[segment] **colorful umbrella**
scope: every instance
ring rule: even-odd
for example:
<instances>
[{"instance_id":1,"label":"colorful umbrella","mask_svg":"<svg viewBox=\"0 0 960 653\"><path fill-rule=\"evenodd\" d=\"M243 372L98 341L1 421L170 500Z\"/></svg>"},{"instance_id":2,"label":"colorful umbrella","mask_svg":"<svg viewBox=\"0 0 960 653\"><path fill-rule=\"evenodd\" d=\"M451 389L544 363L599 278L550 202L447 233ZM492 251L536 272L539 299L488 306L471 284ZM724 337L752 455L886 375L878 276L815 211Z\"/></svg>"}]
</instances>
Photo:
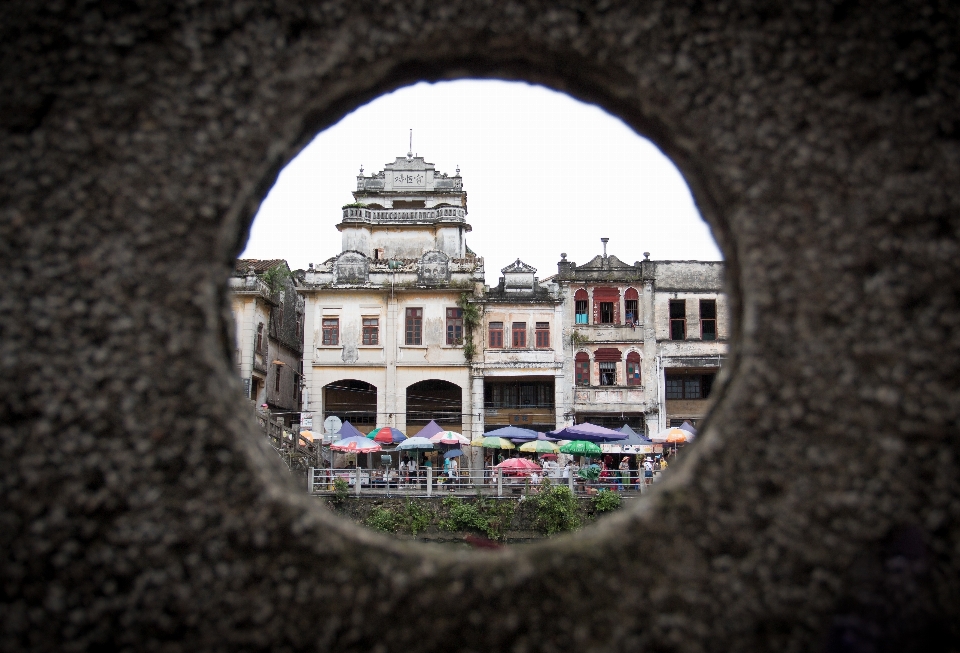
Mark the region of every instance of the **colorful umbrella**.
<instances>
[{"instance_id":1,"label":"colorful umbrella","mask_svg":"<svg viewBox=\"0 0 960 653\"><path fill-rule=\"evenodd\" d=\"M593 456L597 456L602 453L601 449L598 445L588 441L576 440L564 445L560 447L560 452L574 455Z\"/></svg>"},{"instance_id":2,"label":"colorful umbrella","mask_svg":"<svg viewBox=\"0 0 960 653\"><path fill-rule=\"evenodd\" d=\"M385 444L400 443L407 439L403 433L397 429L392 427L382 427L373 431L366 436L367 437L381 443Z\"/></svg>"},{"instance_id":3,"label":"colorful umbrella","mask_svg":"<svg viewBox=\"0 0 960 653\"><path fill-rule=\"evenodd\" d=\"M521 445L518 449L522 452L547 453L556 453L560 450L558 446L550 442L543 440L535 440Z\"/></svg>"},{"instance_id":4,"label":"colorful umbrella","mask_svg":"<svg viewBox=\"0 0 960 653\"><path fill-rule=\"evenodd\" d=\"M471 441L466 437L460 434L450 431L443 431L429 438L430 442L451 445L460 444L458 445L470 444Z\"/></svg>"},{"instance_id":5,"label":"colorful umbrella","mask_svg":"<svg viewBox=\"0 0 960 653\"><path fill-rule=\"evenodd\" d=\"M503 449L514 449L515 445L505 438L495 437L487 437L477 438L469 443L473 446L479 446L484 448Z\"/></svg>"},{"instance_id":6,"label":"colorful umbrella","mask_svg":"<svg viewBox=\"0 0 960 653\"><path fill-rule=\"evenodd\" d=\"M381 446L377 443L361 435L362 436L353 436L337 441L330 446L333 451L360 453L370 453L382 450Z\"/></svg>"},{"instance_id":7,"label":"colorful umbrella","mask_svg":"<svg viewBox=\"0 0 960 653\"><path fill-rule=\"evenodd\" d=\"M545 460L556 460L557 458L557 454L551 453L540 454L540 459Z\"/></svg>"},{"instance_id":8,"label":"colorful umbrella","mask_svg":"<svg viewBox=\"0 0 960 653\"><path fill-rule=\"evenodd\" d=\"M415 437L410 437L400 443L397 447L398 450L430 450L434 449L434 444L427 439L422 437L417 436Z\"/></svg>"},{"instance_id":9,"label":"colorful umbrella","mask_svg":"<svg viewBox=\"0 0 960 653\"><path fill-rule=\"evenodd\" d=\"M651 441L659 443L678 443L685 442L689 439L690 435L686 430L676 427L672 427L651 436Z\"/></svg>"}]
</instances>

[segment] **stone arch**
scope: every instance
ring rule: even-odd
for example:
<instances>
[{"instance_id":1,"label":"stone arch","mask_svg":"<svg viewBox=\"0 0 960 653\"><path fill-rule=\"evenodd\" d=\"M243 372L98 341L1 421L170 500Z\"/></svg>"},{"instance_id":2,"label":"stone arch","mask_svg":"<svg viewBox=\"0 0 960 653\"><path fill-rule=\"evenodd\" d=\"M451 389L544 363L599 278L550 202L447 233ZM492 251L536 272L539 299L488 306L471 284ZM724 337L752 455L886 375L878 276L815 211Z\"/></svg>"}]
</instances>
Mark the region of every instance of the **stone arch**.
<instances>
[{"instance_id":1,"label":"stone arch","mask_svg":"<svg viewBox=\"0 0 960 653\"><path fill-rule=\"evenodd\" d=\"M463 412L463 387L448 380L434 378L416 382L406 387L406 426L408 435L414 435L431 421L435 421L446 430L462 432L464 423Z\"/></svg>"},{"instance_id":2,"label":"stone arch","mask_svg":"<svg viewBox=\"0 0 960 653\"><path fill-rule=\"evenodd\" d=\"M41 3L9 3L3 15L11 61L0 77L6 176L0 246L14 282L4 287L3 346L2 468L6 648L248 648L557 650L562 648L756 650L838 648L853 640L901 651L958 648L958 535L949 518L959 499L955 344L948 329L960 321L956 181L955 32L959 8L948 3L928 14L918 2L851 4L815 11L693 2L500 6L463 3L418 7L400 0L381 13L347 2L225 10L210 0L184 13L140 5L86 21L79 6L41 15ZM738 365L702 434L701 445L642 505L606 520L593 531L530 549L464 556L412 547L355 530L289 489L275 459L255 441L226 350L231 341L222 288L255 209L281 168L314 134L366 100L407 83L467 76L540 82L599 104L657 142L683 171L727 258ZM372 613L383 615L376 629L356 626ZM911 27L890 38L890 25Z\"/></svg>"},{"instance_id":3,"label":"stone arch","mask_svg":"<svg viewBox=\"0 0 960 653\"><path fill-rule=\"evenodd\" d=\"M374 384L357 379L350 379L344 378L326 384L322 387L323 419L333 415L344 421L348 421L359 430L364 433L368 433L379 425L382 421L378 416L378 388Z\"/></svg>"}]
</instances>

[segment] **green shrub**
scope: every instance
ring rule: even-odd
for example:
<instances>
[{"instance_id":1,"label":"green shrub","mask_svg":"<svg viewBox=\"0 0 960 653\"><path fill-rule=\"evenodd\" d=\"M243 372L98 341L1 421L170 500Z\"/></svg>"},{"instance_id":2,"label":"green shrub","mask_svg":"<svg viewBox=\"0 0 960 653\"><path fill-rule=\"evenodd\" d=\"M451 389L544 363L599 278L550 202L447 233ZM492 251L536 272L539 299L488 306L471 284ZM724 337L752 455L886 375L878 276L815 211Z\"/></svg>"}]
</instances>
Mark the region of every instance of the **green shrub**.
<instances>
[{"instance_id":1,"label":"green shrub","mask_svg":"<svg viewBox=\"0 0 960 653\"><path fill-rule=\"evenodd\" d=\"M606 489L601 489L592 499L593 512L601 513L615 510L621 508L621 498L620 493Z\"/></svg>"},{"instance_id":2,"label":"green shrub","mask_svg":"<svg viewBox=\"0 0 960 653\"><path fill-rule=\"evenodd\" d=\"M334 505L339 507L342 506L349 495L349 485L347 481L341 478L336 478L333 484L334 494L331 500Z\"/></svg>"},{"instance_id":3,"label":"green shrub","mask_svg":"<svg viewBox=\"0 0 960 653\"><path fill-rule=\"evenodd\" d=\"M419 502L407 500L400 516L404 529L414 535L426 529L435 519L436 513Z\"/></svg>"},{"instance_id":4,"label":"green shrub","mask_svg":"<svg viewBox=\"0 0 960 653\"><path fill-rule=\"evenodd\" d=\"M365 525L373 529L391 533L396 532L398 525L398 515L391 509L378 506L373 509L364 521Z\"/></svg>"},{"instance_id":5,"label":"green shrub","mask_svg":"<svg viewBox=\"0 0 960 653\"><path fill-rule=\"evenodd\" d=\"M559 532L574 530L580 527L580 519L577 513L577 502L575 497L568 487L563 485L551 485L548 479L544 479L543 485L539 493L529 499L533 504L535 511L534 526L547 535L551 535Z\"/></svg>"},{"instance_id":6,"label":"green shrub","mask_svg":"<svg viewBox=\"0 0 960 653\"><path fill-rule=\"evenodd\" d=\"M512 522L515 509L514 502L485 499L478 495L475 501L469 502L454 496L446 497L443 501L443 505L447 512L447 517L439 522L439 529L449 532L468 531L473 531L481 533L491 539L503 539Z\"/></svg>"}]
</instances>

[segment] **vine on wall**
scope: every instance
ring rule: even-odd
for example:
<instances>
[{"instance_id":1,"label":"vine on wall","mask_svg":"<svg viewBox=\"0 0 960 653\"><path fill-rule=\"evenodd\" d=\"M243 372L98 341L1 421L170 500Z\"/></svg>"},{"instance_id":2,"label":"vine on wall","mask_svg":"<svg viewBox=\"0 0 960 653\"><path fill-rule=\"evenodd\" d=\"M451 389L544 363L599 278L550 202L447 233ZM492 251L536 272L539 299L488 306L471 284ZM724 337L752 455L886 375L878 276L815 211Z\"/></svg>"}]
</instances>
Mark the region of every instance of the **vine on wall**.
<instances>
[{"instance_id":1,"label":"vine on wall","mask_svg":"<svg viewBox=\"0 0 960 653\"><path fill-rule=\"evenodd\" d=\"M472 294L464 292L457 301L457 305L462 311L462 316L464 328L463 349L465 360L472 361L477 352L474 340L474 332L476 327L480 325L481 319L481 314L480 307L476 304L471 302Z\"/></svg>"}]
</instances>

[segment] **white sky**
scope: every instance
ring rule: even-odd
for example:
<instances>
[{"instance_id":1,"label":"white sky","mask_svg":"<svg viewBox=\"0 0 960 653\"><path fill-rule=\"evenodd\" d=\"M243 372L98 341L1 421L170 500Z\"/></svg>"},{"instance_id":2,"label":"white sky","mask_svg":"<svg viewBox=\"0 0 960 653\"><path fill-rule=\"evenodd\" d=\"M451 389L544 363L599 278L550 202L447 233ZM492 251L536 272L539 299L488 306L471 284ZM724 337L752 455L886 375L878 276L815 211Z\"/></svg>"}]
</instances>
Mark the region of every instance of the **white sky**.
<instances>
[{"instance_id":1,"label":"white sky","mask_svg":"<svg viewBox=\"0 0 960 653\"><path fill-rule=\"evenodd\" d=\"M579 265L602 252L601 237L610 237L608 252L631 264L649 251L653 260L718 260L722 258L707 225L701 219L685 182L673 164L654 145L602 110L540 86L509 82L464 80L434 84L420 83L377 98L318 135L283 171L258 211L243 258L285 258L293 270L328 259L341 251L340 233L334 228L342 216L341 206L352 201L360 165L369 176L408 151L409 128L413 128L413 151L435 165L438 173L453 175L458 164L468 196L469 247L485 259L486 283L496 285L501 269L518 258L537 268L541 279L556 273L561 251Z\"/></svg>"}]
</instances>

